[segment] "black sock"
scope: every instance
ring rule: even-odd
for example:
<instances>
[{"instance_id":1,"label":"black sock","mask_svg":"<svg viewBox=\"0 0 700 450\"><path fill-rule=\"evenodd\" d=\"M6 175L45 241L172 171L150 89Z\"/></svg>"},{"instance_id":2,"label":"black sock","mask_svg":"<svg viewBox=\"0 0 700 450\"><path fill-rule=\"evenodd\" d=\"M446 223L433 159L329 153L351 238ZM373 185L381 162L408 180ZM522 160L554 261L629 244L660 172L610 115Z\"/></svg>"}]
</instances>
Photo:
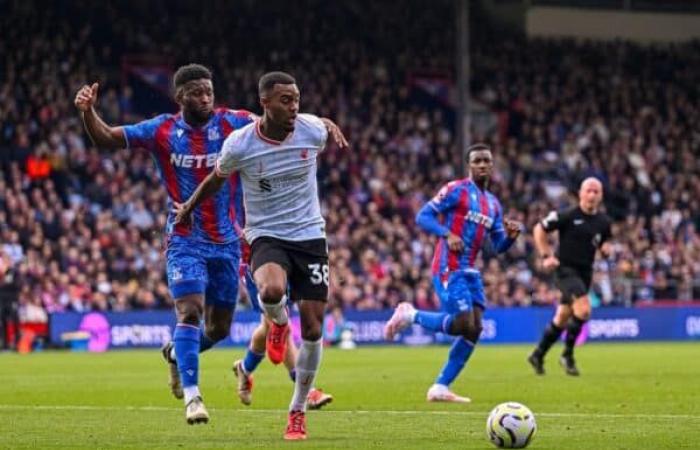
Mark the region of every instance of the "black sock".
<instances>
[{"instance_id":1,"label":"black sock","mask_svg":"<svg viewBox=\"0 0 700 450\"><path fill-rule=\"evenodd\" d=\"M572 316L568 323L567 329L567 333L565 341L565 349L563 353L564 356L571 357L573 356L574 347L577 339L581 331L583 326L586 322L586 320L583 320L575 316Z\"/></svg>"},{"instance_id":2,"label":"black sock","mask_svg":"<svg viewBox=\"0 0 700 450\"><path fill-rule=\"evenodd\" d=\"M557 325L552 322L546 327L541 339L535 351L535 354L542 357L547 353L550 348L559 338L563 330L563 329L558 327Z\"/></svg>"}]
</instances>

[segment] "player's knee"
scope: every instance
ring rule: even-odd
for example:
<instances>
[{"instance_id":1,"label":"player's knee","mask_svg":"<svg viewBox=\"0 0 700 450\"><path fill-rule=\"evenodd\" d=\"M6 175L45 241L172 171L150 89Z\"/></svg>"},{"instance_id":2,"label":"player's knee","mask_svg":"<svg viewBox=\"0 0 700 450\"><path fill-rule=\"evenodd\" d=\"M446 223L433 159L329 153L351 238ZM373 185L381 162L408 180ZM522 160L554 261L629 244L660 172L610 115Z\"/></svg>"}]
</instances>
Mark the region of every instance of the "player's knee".
<instances>
[{"instance_id":1,"label":"player's knee","mask_svg":"<svg viewBox=\"0 0 700 450\"><path fill-rule=\"evenodd\" d=\"M191 299L184 299L176 302L176 307L178 322L193 325L199 327L203 311L201 306L198 302Z\"/></svg>"},{"instance_id":2,"label":"player's knee","mask_svg":"<svg viewBox=\"0 0 700 450\"><path fill-rule=\"evenodd\" d=\"M586 321L590 319L591 313L591 307L587 297L582 297L584 298L577 299L573 306L573 314L581 320Z\"/></svg>"},{"instance_id":3,"label":"player's knee","mask_svg":"<svg viewBox=\"0 0 700 450\"><path fill-rule=\"evenodd\" d=\"M302 339L308 341L318 341L322 336L322 328L321 324L312 323L314 324L310 324L302 325L301 330Z\"/></svg>"},{"instance_id":4,"label":"player's knee","mask_svg":"<svg viewBox=\"0 0 700 450\"><path fill-rule=\"evenodd\" d=\"M590 307L588 308L583 308L576 311L575 316L579 319L583 321L587 321L590 319L591 315L591 311Z\"/></svg>"},{"instance_id":5,"label":"player's knee","mask_svg":"<svg viewBox=\"0 0 700 450\"><path fill-rule=\"evenodd\" d=\"M282 299L286 292L285 286L280 284L272 283L263 283L258 287L261 300L265 303L271 303L269 304L279 303Z\"/></svg>"},{"instance_id":6,"label":"player's knee","mask_svg":"<svg viewBox=\"0 0 700 450\"><path fill-rule=\"evenodd\" d=\"M569 320L572 314L571 309L567 307L568 308L559 308L556 313L553 319L554 324L560 328L565 327Z\"/></svg>"}]
</instances>

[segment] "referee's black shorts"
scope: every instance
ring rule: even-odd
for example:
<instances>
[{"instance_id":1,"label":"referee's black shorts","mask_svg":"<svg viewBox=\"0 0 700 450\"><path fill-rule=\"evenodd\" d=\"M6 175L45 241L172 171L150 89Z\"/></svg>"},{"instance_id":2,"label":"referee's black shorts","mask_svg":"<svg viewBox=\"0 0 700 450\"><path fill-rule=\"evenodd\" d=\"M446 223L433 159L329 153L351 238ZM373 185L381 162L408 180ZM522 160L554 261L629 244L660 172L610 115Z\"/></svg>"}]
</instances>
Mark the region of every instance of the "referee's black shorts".
<instances>
[{"instance_id":1,"label":"referee's black shorts","mask_svg":"<svg viewBox=\"0 0 700 450\"><path fill-rule=\"evenodd\" d=\"M579 298L587 294L592 280L592 270L587 270L569 266L561 266L556 270L555 277L556 284L561 293L561 298L560 303L566 305L571 305L575 299Z\"/></svg>"}]
</instances>

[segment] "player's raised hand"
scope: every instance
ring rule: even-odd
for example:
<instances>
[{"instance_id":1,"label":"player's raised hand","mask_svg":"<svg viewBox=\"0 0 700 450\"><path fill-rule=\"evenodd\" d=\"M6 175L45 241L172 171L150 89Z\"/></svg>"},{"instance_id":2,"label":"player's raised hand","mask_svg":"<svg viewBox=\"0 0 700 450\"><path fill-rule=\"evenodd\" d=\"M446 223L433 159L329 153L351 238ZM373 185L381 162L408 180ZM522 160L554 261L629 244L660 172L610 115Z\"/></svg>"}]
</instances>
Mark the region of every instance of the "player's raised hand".
<instances>
[{"instance_id":1,"label":"player's raised hand","mask_svg":"<svg viewBox=\"0 0 700 450\"><path fill-rule=\"evenodd\" d=\"M182 203L174 202L173 205L173 211L175 214L175 218L174 220L175 224L191 225L191 216L192 212L189 206L186 202Z\"/></svg>"},{"instance_id":2,"label":"player's raised hand","mask_svg":"<svg viewBox=\"0 0 700 450\"><path fill-rule=\"evenodd\" d=\"M97 99L97 95L99 84L97 83L93 83L92 86L84 85L77 93L74 102L75 105L80 111L85 112L93 107Z\"/></svg>"},{"instance_id":3,"label":"player's raised hand","mask_svg":"<svg viewBox=\"0 0 700 450\"><path fill-rule=\"evenodd\" d=\"M340 129L337 124L331 120L327 118L321 118L321 120L324 124L329 134L340 148L344 148L348 147L349 143Z\"/></svg>"},{"instance_id":4,"label":"player's raised hand","mask_svg":"<svg viewBox=\"0 0 700 450\"><path fill-rule=\"evenodd\" d=\"M447 237L447 242L449 250L455 252L461 253L464 248L464 243L463 239L450 231Z\"/></svg>"},{"instance_id":5,"label":"player's raised hand","mask_svg":"<svg viewBox=\"0 0 700 450\"><path fill-rule=\"evenodd\" d=\"M507 236L511 239L516 239L520 234L523 228L523 224L518 221L508 219L504 219L504 225Z\"/></svg>"}]
</instances>

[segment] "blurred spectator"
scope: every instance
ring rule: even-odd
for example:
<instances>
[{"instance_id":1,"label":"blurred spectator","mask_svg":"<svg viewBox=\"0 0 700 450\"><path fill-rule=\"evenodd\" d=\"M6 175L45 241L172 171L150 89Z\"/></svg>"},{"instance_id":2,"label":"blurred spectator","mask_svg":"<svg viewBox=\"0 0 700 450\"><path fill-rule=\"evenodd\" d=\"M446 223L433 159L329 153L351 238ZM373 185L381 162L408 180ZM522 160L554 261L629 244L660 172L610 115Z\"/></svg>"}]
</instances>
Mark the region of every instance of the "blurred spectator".
<instances>
[{"instance_id":1,"label":"blurred spectator","mask_svg":"<svg viewBox=\"0 0 700 450\"><path fill-rule=\"evenodd\" d=\"M258 111L255 80L265 70L279 68L293 72L301 84L303 110L336 118L351 141L351 151L339 152L331 144L319 164L319 184L331 251L330 305L348 309L380 309L408 300L423 308L436 307L430 271L434 240L416 230L413 215L446 181L459 177L451 97L440 90L452 77L453 46L451 2L438 0L428 8L418 0L391 2L306 0L302 3L241 1L232 15L227 1L161 3L126 0L118 5L80 0L45 9L33 1L11 0L0 5L0 60L5 61L0 79L0 233L3 251L16 269L22 294L20 304L30 313L38 304L48 312L172 307L164 277L162 236L166 215L166 196L147 153L134 150L101 153L86 138L71 99L82 83L101 81L101 113L113 123L138 121L158 94L143 95L122 83L121 58L156 59L171 67L197 60L214 68L217 103ZM473 131L474 139L491 143L497 163L493 191L501 199L506 214L524 222L529 229L551 209L573 203L573 191L583 177L596 175L605 183L606 209L616 220L613 230L615 257L597 264L592 288L600 305L626 305L653 298L700 299L700 91L700 43L645 47L631 44L528 38L493 29L484 18L474 15L471 88L475 104L485 117ZM552 305L560 295L534 265L532 238L527 234L499 260L486 248L480 262L490 303L505 306ZM209 18L209 26L192 35L192 12ZM246 42L255 34L256 46L230 46L227 42ZM268 32L261 34L253 27L263 16Z\"/></svg>"}]
</instances>

